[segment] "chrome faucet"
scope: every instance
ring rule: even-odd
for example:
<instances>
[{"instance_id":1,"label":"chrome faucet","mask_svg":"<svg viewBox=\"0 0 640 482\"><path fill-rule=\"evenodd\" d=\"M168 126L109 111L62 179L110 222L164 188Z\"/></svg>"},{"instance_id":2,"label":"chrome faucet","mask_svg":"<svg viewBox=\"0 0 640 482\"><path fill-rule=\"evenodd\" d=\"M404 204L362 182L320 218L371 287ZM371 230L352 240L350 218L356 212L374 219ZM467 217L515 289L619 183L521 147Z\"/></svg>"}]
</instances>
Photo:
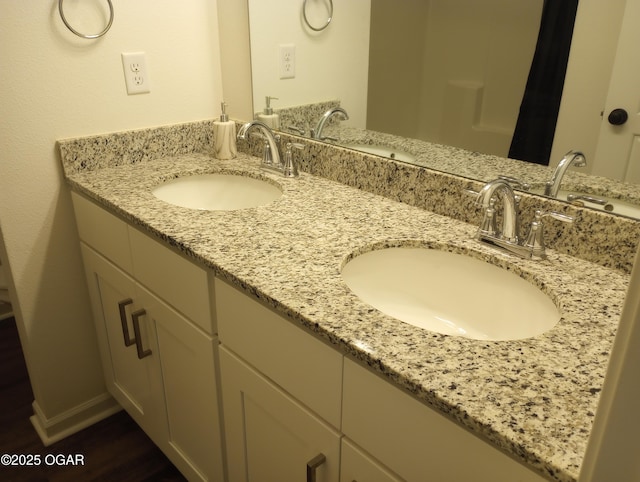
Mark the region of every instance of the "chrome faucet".
<instances>
[{"instance_id":1,"label":"chrome faucet","mask_svg":"<svg viewBox=\"0 0 640 482\"><path fill-rule=\"evenodd\" d=\"M521 257L529 259L535 258L546 259L543 230L542 219L548 216L564 222L573 222L573 218L563 214L554 212L544 213L537 210L526 239L520 240L520 226L518 208L518 199L508 181L503 179L496 179L486 184L477 195L476 203L483 206L484 216L475 238ZM502 225L501 230L497 229L496 225L494 204L497 196L501 198L503 206Z\"/></svg>"},{"instance_id":2,"label":"chrome faucet","mask_svg":"<svg viewBox=\"0 0 640 482\"><path fill-rule=\"evenodd\" d=\"M292 151L294 149L304 150L304 144L287 142L284 158L284 163L281 159L278 143L280 136L274 133L270 127L258 120L254 120L243 125L239 130L237 136L238 139L247 140L251 130L257 128L266 140L265 143L261 167L279 172L286 177L293 178L298 177L298 167L293 158Z\"/></svg>"},{"instance_id":3,"label":"chrome faucet","mask_svg":"<svg viewBox=\"0 0 640 482\"><path fill-rule=\"evenodd\" d=\"M344 120L348 120L349 117L345 109L341 107L333 107L325 112L319 121L315 129L311 129L311 138L321 140L326 139L322 137L322 132L327 121L334 115L339 114Z\"/></svg>"},{"instance_id":4,"label":"chrome faucet","mask_svg":"<svg viewBox=\"0 0 640 482\"><path fill-rule=\"evenodd\" d=\"M552 197L557 197L561 182L568 168L572 165L576 167L584 167L586 164L586 158L581 152L575 151L569 151L563 158L558 165L555 170L550 181L546 182L545 186L544 195Z\"/></svg>"},{"instance_id":5,"label":"chrome faucet","mask_svg":"<svg viewBox=\"0 0 640 482\"><path fill-rule=\"evenodd\" d=\"M278 143L280 136L274 133L271 128L262 122L257 120L253 120L243 125L238 131L237 138L243 140L248 140L249 133L254 129L258 129L266 140L264 148L262 164L263 167L282 171L282 163Z\"/></svg>"},{"instance_id":6,"label":"chrome faucet","mask_svg":"<svg viewBox=\"0 0 640 482\"><path fill-rule=\"evenodd\" d=\"M486 184L480 191L477 196L476 204L481 205L485 213L492 216L496 213L493 211L493 199L496 194L500 195L503 205L503 224L501 232L497 232L491 233L482 229L478 233L479 238L483 235L488 235L492 238L498 237L505 240L510 243L518 244L519 226L519 217L517 207L516 196L509 182L503 179L496 179ZM489 223L493 226L495 222Z\"/></svg>"}]
</instances>

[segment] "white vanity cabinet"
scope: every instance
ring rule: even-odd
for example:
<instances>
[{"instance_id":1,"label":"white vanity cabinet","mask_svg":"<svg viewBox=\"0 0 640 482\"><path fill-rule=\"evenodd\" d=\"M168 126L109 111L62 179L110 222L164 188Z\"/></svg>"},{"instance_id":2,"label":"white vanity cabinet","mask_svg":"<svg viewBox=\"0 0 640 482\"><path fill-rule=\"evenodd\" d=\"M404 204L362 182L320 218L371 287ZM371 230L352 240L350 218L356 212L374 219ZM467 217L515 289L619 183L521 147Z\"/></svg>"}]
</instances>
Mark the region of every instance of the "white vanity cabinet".
<instances>
[{"instance_id":1,"label":"white vanity cabinet","mask_svg":"<svg viewBox=\"0 0 640 482\"><path fill-rule=\"evenodd\" d=\"M86 274L95 320L107 388L114 397L189 480L224 481L221 428L217 382L217 340L210 294L214 280L210 273L162 245L81 196L72 193Z\"/></svg>"},{"instance_id":2,"label":"white vanity cabinet","mask_svg":"<svg viewBox=\"0 0 640 482\"><path fill-rule=\"evenodd\" d=\"M336 351L294 325L279 315L224 282L216 279L215 291L218 324L221 343L220 355L226 446L230 482L256 482L263 481L298 482L302 480L324 482L339 482L341 432L340 431L343 357Z\"/></svg>"},{"instance_id":3,"label":"white vanity cabinet","mask_svg":"<svg viewBox=\"0 0 640 482\"><path fill-rule=\"evenodd\" d=\"M413 398L353 361L345 358L343 388L343 431L348 437L404 480L413 481L456 482L460 481L489 482L544 482L543 478L463 428Z\"/></svg>"},{"instance_id":4,"label":"white vanity cabinet","mask_svg":"<svg viewBox=\"0 0 640 482\"><path fill-rule=\"evenodd\" d=\"M351 482L387 482L410 481L457 482L463 480L499 482L541 482L545 479L375 374L304 331L270 309L222 281L215 279L217 317L221 344L220 355L226 446L230 482L257 482L265 480L292 481L304 480L306 465L319 454L324 454L324 462L308 480Z\"/></svg>"},{"instance_id":5,"label":"white vanity cabinet","mask_svg":"<svg viewBox=\"0 0 640 482\"><path fill-rule=\"evenodd\" d=\"M540 482L545 479L465 429L430 408L280 314L114 216L76 193L72 194L108 389L188 479L237 482L288 481L347 482L447 481Z\"/></svg>"},{"instance_id":6,"label":"white vanity cabinet","mask_svg":"<svg viewBox=\"0 0 640 482\"><path fill-rule=\"evenodd\" d=\"M96 324L107 386L114 397L120 404L156 443L167 437L163 399L156 394L163 392L161 367L158 358L157 338L154 324L149 322L149 314L144 311L142 302L138 296L138 287L135 281L83 243L81 247ZM137 334L134 330L133 322L136 322ZM142 356L138 354L139 346Z\"/></svg>"},{"instance_id":7,"label":"white vanity cabinet","mask_svg":"<svg viewBox=\"0 0 640 482\"><path fill-rule=\"evenodd\" d=\"M341 455L341 469L340 482L403 482L403 480L383 466L376 460L366 453L353 442L346 437L342 438Z\"/></svg>"},{"instance_id":8,"label":"white vanity cabinet","mask_svg":"<svg viewBox=\"0 0 640 482\"><path fill-rule=\"evenodd\" d=\"M339 482L340 433L260 373L241 360L223 346L220 351L221 370L223 378L223 390L227 451L230 482L266 481L295 482L306 480L314 480L320 482Z\"/></svg>"}]
</instances>

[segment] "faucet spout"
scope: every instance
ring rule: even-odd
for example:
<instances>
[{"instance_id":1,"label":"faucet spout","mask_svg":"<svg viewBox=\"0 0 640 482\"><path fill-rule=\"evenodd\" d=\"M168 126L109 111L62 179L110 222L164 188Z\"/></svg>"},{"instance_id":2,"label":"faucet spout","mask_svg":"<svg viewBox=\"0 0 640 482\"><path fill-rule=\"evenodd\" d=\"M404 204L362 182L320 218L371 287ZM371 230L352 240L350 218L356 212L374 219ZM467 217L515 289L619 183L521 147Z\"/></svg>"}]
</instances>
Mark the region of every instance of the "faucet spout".
<instances>
[{"instance_id":1,"label":"faucet spout","mask_svg":"<svg viewBox=\"0 0 640 482\"><path fill-rule=\"evenodd\" d=\"M322 140L322 132L326 124L330 118L337 114L341 116L343 120L348 120L349 117L345 109L341 107L335 107L326 111L321 118L318 123L315 129L312 130L311 135L312 138Z\"/></svg>"},{"instance_id":2,"label":"faucet spout","mask_svg":"<svg viewBox=\"0 0 640 482\"><path fill-rule=\"evenodd\" d=\"M518 243L518 224L519 226L515 194L511 186L506 180L501 179L497 179L488 183L482 188L478 194L476 203L482 206L485 211L492 207L491 199L496 195L499 195L503 204L502 228L501 237L511 243Z\"/></svg>"},{"instance_id":3,"label":"faucet spout","mask_svg":"<svg viewBox=\"0 0 640 482\"><path fill-rule=\"evenodd\" d=\"M280 153L277 142L278 138L271 128L262 122L257 120L253 120L244 124L238 131L237 138L243 140L247 140L249 135L252 130L257 129L262 133L266 140L267 146L265 149L265 154L264 159L269 158L272 163L277 167L281 166L282 162L280 157Z\"/></svg>"},{"instance_id":4,"label":"faucet spout","mask_svg":"<svg viewBox=\"0 0 640 482\"><path fill-rule=\"evenodd\" d=\"M548 181L545 185L544 195L552 197L557 197L561 182L567 170L570 166L583 167L586 165L586 158L581 152L575 151L569 151L563 158L558 165L555 170L550 181Z\"/></svg>"}]
</instances>

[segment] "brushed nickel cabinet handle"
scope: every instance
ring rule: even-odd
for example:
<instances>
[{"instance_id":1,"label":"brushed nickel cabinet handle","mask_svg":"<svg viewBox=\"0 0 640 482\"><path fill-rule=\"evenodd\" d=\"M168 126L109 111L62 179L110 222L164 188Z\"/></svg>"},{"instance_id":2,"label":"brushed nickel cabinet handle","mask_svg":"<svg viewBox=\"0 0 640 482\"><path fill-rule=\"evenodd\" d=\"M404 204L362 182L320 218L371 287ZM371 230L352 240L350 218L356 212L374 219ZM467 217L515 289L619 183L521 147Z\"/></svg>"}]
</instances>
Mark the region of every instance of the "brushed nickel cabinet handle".
<instances>
[{"instance_id":1,"label":"brushed nickel cabinet handle","mask_svg":"<svg viewBox=\"0 0 640 482\"><path fill-rule=\"evenodd\" d=\"M142 345L142 341L140 331L140 326L139 317L146 315L146 310L142 309L132 313L132 319L135 337L135 342L137 350L138 358L142 359L152 354L152 351L149 349L144 349Z\"/></svg>"},{"instance_id":2,"label":"brushed nickel cabinet handle","mask_svg":"<svg viewBox=\"0 0 640 482\"><path fill-rule=\"evenodd\" d=\"M123 337L125 346L130 346L135 343L135 339L131 338L129 333L125 308L128 305L133 303L132 298L128 298L123 300L118 303L119 308L120 320L121 321Z\"/></svg>"},{"instance_id":3,"label":"brushed nickel cabinet handle","mask_svg":"<svg viewBox=\"0 0 640 482\"><path fill-rule=\"evenodd\" d=\"M316 482L316 469L326 461L326 458L324 454L320 453L308 462L307 461L306 478L307 482Z\"/></svg>"}]
</instances>

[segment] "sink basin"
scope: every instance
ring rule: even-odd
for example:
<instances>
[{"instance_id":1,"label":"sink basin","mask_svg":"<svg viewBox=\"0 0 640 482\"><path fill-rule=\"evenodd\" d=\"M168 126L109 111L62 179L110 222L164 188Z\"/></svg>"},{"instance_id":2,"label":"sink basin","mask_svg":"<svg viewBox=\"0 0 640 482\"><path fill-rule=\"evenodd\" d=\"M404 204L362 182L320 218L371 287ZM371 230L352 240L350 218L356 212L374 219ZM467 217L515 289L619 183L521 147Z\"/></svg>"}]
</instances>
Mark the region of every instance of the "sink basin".
<instances>
[{"instance_id":1,"label":"sink basin","mask_svg":"<svg viewBox=\"0 0 640 482\"><path fill-rule=\"evenodd\" d=\"M282 190L270 182L241 175L223 174L202 174L182 177L169 181L156 187L152 191L153 195L164 201L178 206L203 210L232 210L262 206L270 203L281 197Z\"/></svg>"},{"instance_id":2,"label":"sink basin","mask_svg":"<svg viewBox=\"0 0 640 482\"><path fill-rule=\"evenodd\" d=\"M560 313L549 297L533 285L516 274L468 256L434 249L399 247L369 251L352 259L343 266L341 274L348 287L363 301L383 312L404 322L433 332L482 340L512 340L528 338L544 333L554 327L560 319Z\"/></svg>"},{"instance_id":3,"label":"sink basin","mask_svg":"<svg viewBox=\"0 0 640 482\"><path fill-rule=\"evenodd\" d=\"M352 149L397 160L407 162L413 162L416 160L415 156L407 152L389 147L372 144L345 144L342 146Z\"/></svg>"}]
</instances>

